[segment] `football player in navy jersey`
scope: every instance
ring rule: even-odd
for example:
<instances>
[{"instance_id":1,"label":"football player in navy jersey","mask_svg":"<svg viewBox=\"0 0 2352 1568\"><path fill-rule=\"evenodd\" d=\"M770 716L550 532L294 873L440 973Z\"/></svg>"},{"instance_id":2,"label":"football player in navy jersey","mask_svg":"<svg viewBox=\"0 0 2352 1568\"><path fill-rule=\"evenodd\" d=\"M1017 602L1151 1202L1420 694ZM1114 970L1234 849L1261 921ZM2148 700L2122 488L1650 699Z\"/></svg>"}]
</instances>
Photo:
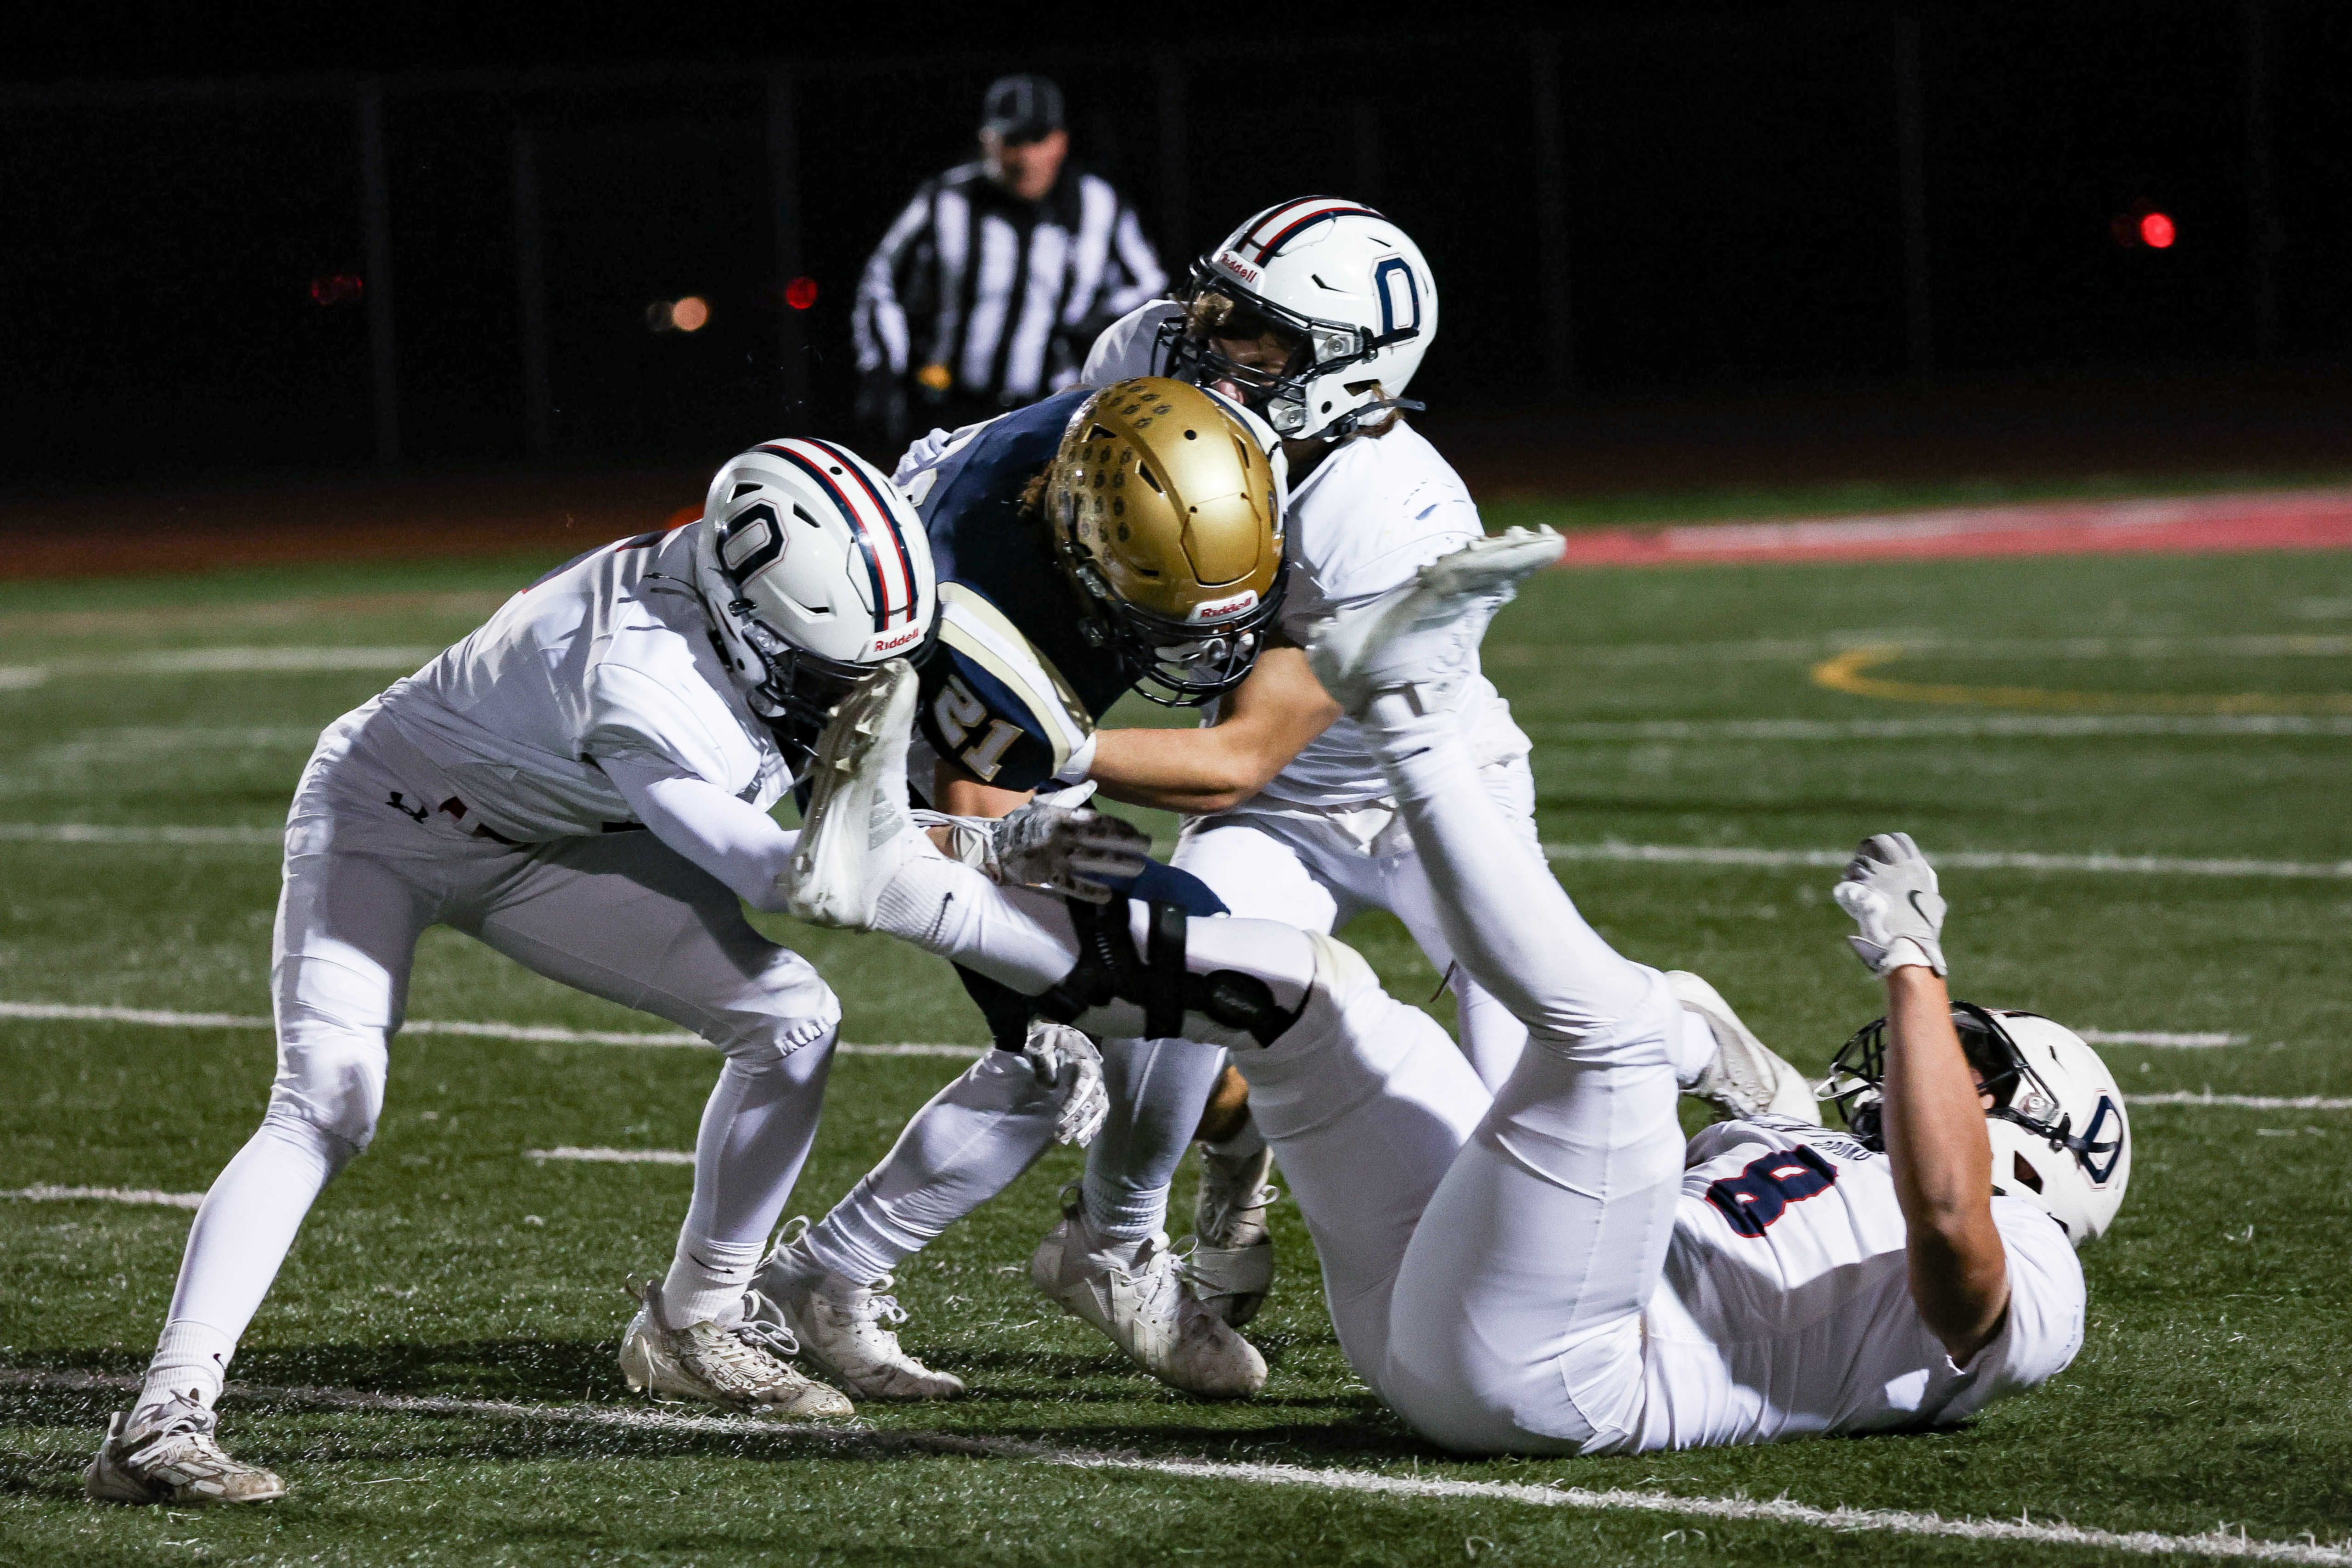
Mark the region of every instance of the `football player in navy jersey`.
<instances>
[{"instance_id":1,"label":"football player in navy jersey","mask_svg":"<svg viewBox=\"0 0 2352 1568\"><path fill-rule=\"evenodd\" d=\"M1014 812L1035 792L1057 792L1084 779L1095 753L1095 724L1129 689L1173 708L1202 707L1234 693L1250 674L1284 604L1283 463L1271 428L1220 394L1166 378L1139 377L1094 392L1076 389L962 432L894 476L923 519L941 589L939 642L921 670L908 778L941 835L1016 882L1026 833L1052 834L1073 819L1066 804ZM1074 1031L1036 1018L1034 1000L966 969L960 971L999 1045L917 1113L888 1156L815 1226L790 1235L761 1268L748 1308L754 1319L789 1329L805 1358L858 1397L952 1397L963 1384L907 1355L891 1329L904 1315L888 1293L890 1269L1023 1173L1053 1141L1082 1141L1100 1125L1102 1096L1070 1093L1072 1077L1101 1074L1094 1046ZM1120 1248L1118 1258L1057 1299L1175 1387L1211 1396L1255 1393L1266 1373L1258 1352L1193 1299L1160 1235ZM1211 916L1225 907L1189 874L1151 866L1139 894Z\"/></svg>"}]
</instances>

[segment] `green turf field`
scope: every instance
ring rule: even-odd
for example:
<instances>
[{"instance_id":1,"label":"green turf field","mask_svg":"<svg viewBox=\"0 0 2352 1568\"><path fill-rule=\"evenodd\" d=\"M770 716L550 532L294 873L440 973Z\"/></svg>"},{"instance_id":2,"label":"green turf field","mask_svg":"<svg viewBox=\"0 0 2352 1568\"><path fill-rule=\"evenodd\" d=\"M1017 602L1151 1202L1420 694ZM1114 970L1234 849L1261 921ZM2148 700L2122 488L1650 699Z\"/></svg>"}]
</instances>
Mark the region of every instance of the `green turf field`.
<instances>
[{"instance_id":1,"label":"green turf field","mask_svg":"<svg viewBox=\"0 0 2352 1568\"><path fill-rule=\"evenodd\" d=\"M2112 1236L2088 1253L2091 1328L2082 1357L2054 1384L1956 1433L1634 1458L1460 1463L1418 1443L1375 1405L1336 1352L1294 1207L1278 1209L1286 1273L1255 1331L1275 1370L1260 1401L1211 1407L1168 1395L1031 1294L1024 1265L1078 1156L1061 1152L901 1275L910 1348L973 1384L962 1404L867 1408L846 1435L635 1417L613 1363L626 1274L662 1267L688 1192L685 1168L532 1161L559 1145L684 1151L715 1068L707 1052L416 1034L399 1042L382 1136L322 1200L235 1370L267 1392L226 1401L229 1443L288 1477L289 1499L248 1513L162 1512L85 1504L79 1474L119 1389L68 1387L70 1373L134 1373L159 1328L189 1215L174 1208L0 1198L0 1563L1528 1563L2143 1561L2146 1550L1859 1527L1435 1489L1440 1480L1794 1504L1937 1516L2326 1545L2352 1535L2352 1318L2344 1289L2352 1116L2339 1107L2138 1106L2134 1190ZM2352 856L2352 555L1632 570L1544 577L1494 627L1488 665L1535 741L1543 830L1570 888L1605 933L1638 960L1705 972L1769 1042L1811 1070L1874 1009L1818 866L1616 859L1633 847L1827 851L1884 826L1988 864L1947 871L1957 989L2100 1031L2231 1037L2233 1045L2105 1047L2131 1094L2351 1097L2352 990L2342 978ZM276 822L315 730L472 624L543 562L252 572L196 580L0 586L0 1001L251 1016L264 1014ZM51 1185L200 1192L254 1125L271 1072L265 1031L0 1016L0 1190ZM770 923L843 994L851 1042L976 1042L978 1024L944 965L886 942ZM435 932L420 953L410 1016L626 1031L663 1026L539 981L460 938ZM844 1056L796 1209L822 1212L958 1064L938 1057ZM1808 673L1847 647L1901 648L1870 673L1897 683L2101 694L2075 709L1897 700L1825 689ZM1427 997L1436 977L1384 919L1349 931L1401 995ZM240 830L181 841L57 842L60 824ZM2058 870L1998 863L2001 855L2155 857L2135 869ZM1158 1468L1156 1459L1305 1467L1323 1477ZM1335 1488L1356 1476L1423 1482L1421 1492ZM331 1391L404 1397L365 1409Z\"/></svg>"}]
</instances>

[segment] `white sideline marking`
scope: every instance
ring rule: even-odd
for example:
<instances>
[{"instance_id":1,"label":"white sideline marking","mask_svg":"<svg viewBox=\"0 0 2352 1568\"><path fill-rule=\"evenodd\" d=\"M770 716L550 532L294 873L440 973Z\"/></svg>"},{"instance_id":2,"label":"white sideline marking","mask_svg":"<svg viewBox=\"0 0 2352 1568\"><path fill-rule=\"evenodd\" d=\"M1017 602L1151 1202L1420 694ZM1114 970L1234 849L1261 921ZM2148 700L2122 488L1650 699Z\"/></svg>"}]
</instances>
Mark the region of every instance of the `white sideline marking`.
<instances>
[{"instance_id":1,"label":"white sideline marking","mask_svg":"<svg viewBox=\"0 0 2352 1568\"><path fill-rule=\"evenodd\" d=\"M1934 739L2252 736L2352 737L2352 715L2002 715L1895 720L1785 720L1527 721L1522 727L1543 742L1649 742L1713 741L1790 742Z\"/></svg>"},{"instance_id":2,"label":"white sideline marking","mask_svg":"<svg viewBox=\"0 0 2352 1568\"><path fill-rule=\"evenodd\" d=\"M163 1206L191 1210L200 1207L205 1194L178 1194L145 1189L45 1185L0 1192L0 1198L46 1202L100 1201L146 1206Z\"/></svg>"},{"instance_id":3,"label":"white sideline marking","mask_svg":"<svg viewBox=\"0 0 2352 1568\"><path fill-rule=\"evenodd\" d=\"M2352 879L2352 861L2284 861L2105 855L2056 855L2028 852L1947 852L1932 858L1940 868L2305 879ZM1548 858L1557 860L1727 866L1771 868L1844 866L1854 855L1851 848L1789 850L1694 846L1555 843L1543 846Z\"/></svg>"},{"instance_id":4,"label":"white sideline marking","mask_svg":"<svg viewBox=\"0 0 2352 1568\"><path fill-rule=\"evenodd\" d=\"M692 1151L637 1150L563 1146L555 1149L529 1151L527 1157L539 1162L556 1160L624 1164L641 1163L691 1165L696 1159Z\"/></svg>"},{"instance_id":5,"label":"white sideline marking","mask_svg":"<svg viewBox=\"0 0 2352 1568\"><path fill-rule=\"evenodd\" d=\"M403 1025L403 1035L457 1036L561 1044L590 1044L646 1047L710 1047L701 1037L681 1032L634 1032L583 1030L500 1022L411 1020ZM169 1027L273 1030L273 1021L266 1016L182 1012L113 1006L0 1001L0 1019L115 1022ZM835 1049L847 1055L976 1058L991 1047L956 1044L914 1042L874 1044L841 1043Z\"/></svg>"},{"instance_id":6,"label":"white sideline marking","mask_svg":"<svg viewBox=\"0 0 2352 1568\"><path fill-rule=\"evenodd\" d=\"M2344 1568L2352 1564L2352 1545L2256 1539L2223 1529L2198 1535L2114 1531L2021 1520L1957 1519L1902 1510L1818 1508L1788 1500L1684 1497L1657 1492L1435 1479L1287 1464L1155 1458L1129 1454L1055 1448L1019 1440L835 1425L793 1424L750 1416L681 1415L646 1406L558 1405L373 1394L347 1389L273 1387L231 1383L226 1393L241 1403L638 1429L717 1433L870 1453L896 1449L1041 1463L1070 1468L1150 1473L1185 1479L1218 1479L1387 1496L1486 1500L1585 1510L1649 1512L1678 1517L1806 1525L1830 1531L2096 1547L2139 1555L2193 1555ZM0 1390L82 1392L136 1388L137 1377L0 1370Z\"/></svg>"},{"instance_id":7,"label":"white sideline marking","mask_svg":"<svg viewBox=\"0 0 2352 1568\"><path fill-rule=\"evenodd\" d=\"M2174 1091L2142 1094L2127 1094L2124 1097L2128 1105L2180 1106L2267 1110L2352 1110L2352 1098L2307 1096L2296 1097L2273 1097L2238 1095L2218 1095L2208 1092Z\"/></svg>"},{"instance_id":8,"label":"white sideline marking","mask_svg":"<svg viewBox=\"0 0 2352 1568\"><path fill-rule=\"evenodd\" d=\"M41 686L56 677L142 675L281 674L355 671L414 671L440 653L440 648L422 647L230 647L155 651L117 658L65 659L51 664L0 667L0 689L26 689Z\"/></svg>"},{"instance_id":9,"label":"white sideline marking","mask_svg":"<svg viewBox=\"0 0 2352 1568\"><path fill-rule=\"evenodd\" d=\"M1494 661L1512 665L1537 665L1564 659L1614 665L1694 664L1811 660L1859 647L1899 644L1909 653L1935 652L1979 658L2036 659L2061 658L2144 660L2180 658L2352 657L2352 637L2336 634L2279 634L2193 637L2137 637L2050 639L1972 639L1916 627L1838 632L1815 638L1690 643L1559 645L1544 647L1508 647Z\"/></svg>"},{"instance_id":10,"label":"white sideline marking","mask_svg":"<svg viewBox=\"0 0 2352 1568\"><path fill-rule=\"evenodd\" d=\"M268 847L275 849L283 844L282 827L138 825L0 823L0 842L68 844Z\"/></svg>"},{"instance_id":11,"label":"white sideline marking","mask_svg":"<svg viewBox=\"0 0 2352 1568\"><path fill-rule=\"evenodd\" d=\"M2139 1046L2164 1048L2208 1048L2231 1047L2249 1043L2249 1037L2224 1033L2183 1033L2087 1030L2077 1031L2080 1038L2092 1045Z\"/></svg>"}]
</instances>

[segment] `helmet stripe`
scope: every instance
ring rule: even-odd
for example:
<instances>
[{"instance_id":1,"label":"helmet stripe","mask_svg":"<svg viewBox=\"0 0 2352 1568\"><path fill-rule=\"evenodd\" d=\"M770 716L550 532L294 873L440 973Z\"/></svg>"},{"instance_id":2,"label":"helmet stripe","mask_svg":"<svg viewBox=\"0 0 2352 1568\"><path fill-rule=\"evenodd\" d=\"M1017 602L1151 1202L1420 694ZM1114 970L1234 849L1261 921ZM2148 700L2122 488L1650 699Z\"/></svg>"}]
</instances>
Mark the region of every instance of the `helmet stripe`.
<instances>
[{"instance_id":1,"label":"helmet stripe","mask_svg":"<svg viewBox=\"0 0 2352 1568\"><path fill-rule=\"evenodd\" d=\"M1337 198L1316 197L1295 202L1272 209L1254 224L1244 243L1255 250L1255 261L1261 265L1274 258L1297 234L1318 224L1350 215L1380 219L1382 214Z\"/></svg>"},{"instance_id":2,"label":"helmet stripe","mask_svg":"<svg viewBox=\"0 0 2352 1568\"><path fill-rule=\"evenodd\" d=\"M916 584L912 563L897 519L852 458L827 444L809 438L793 438L756 448L786 459L823 488L855 530L873 592L875 631L885 632L895 619L911 622L915 615ZM855 487L845 487L825 470L837 464L846 473L857 477ZM802 448L813 449L822 462Z\"/></svg>"}]
</instances>

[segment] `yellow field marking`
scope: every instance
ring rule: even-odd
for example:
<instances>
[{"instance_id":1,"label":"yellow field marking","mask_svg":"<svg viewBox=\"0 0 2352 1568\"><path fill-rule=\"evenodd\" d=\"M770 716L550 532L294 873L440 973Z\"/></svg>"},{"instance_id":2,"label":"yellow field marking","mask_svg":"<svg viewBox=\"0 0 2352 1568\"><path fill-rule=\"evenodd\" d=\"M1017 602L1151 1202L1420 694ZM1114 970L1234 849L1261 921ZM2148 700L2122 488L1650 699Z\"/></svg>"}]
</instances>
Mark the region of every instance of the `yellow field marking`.
<instances>
[{"instance_id":1,"label":"yellow field marking","mask_svg":"<svg viewBox=\"0 0 2352 1568\"><path fill-rule=\"evenodd\" d=\"M2302 696L2259 692L2200 694L2133 693L1902 681L1870 676L1866 671L1906 656L1910 650L1903 644L1853 648L1813 665L1809 675L1813 684L1834 690L1898 701L2067 711L2221 714L2352 713L2352 692Z\"/></svg>"}]
</instances>

